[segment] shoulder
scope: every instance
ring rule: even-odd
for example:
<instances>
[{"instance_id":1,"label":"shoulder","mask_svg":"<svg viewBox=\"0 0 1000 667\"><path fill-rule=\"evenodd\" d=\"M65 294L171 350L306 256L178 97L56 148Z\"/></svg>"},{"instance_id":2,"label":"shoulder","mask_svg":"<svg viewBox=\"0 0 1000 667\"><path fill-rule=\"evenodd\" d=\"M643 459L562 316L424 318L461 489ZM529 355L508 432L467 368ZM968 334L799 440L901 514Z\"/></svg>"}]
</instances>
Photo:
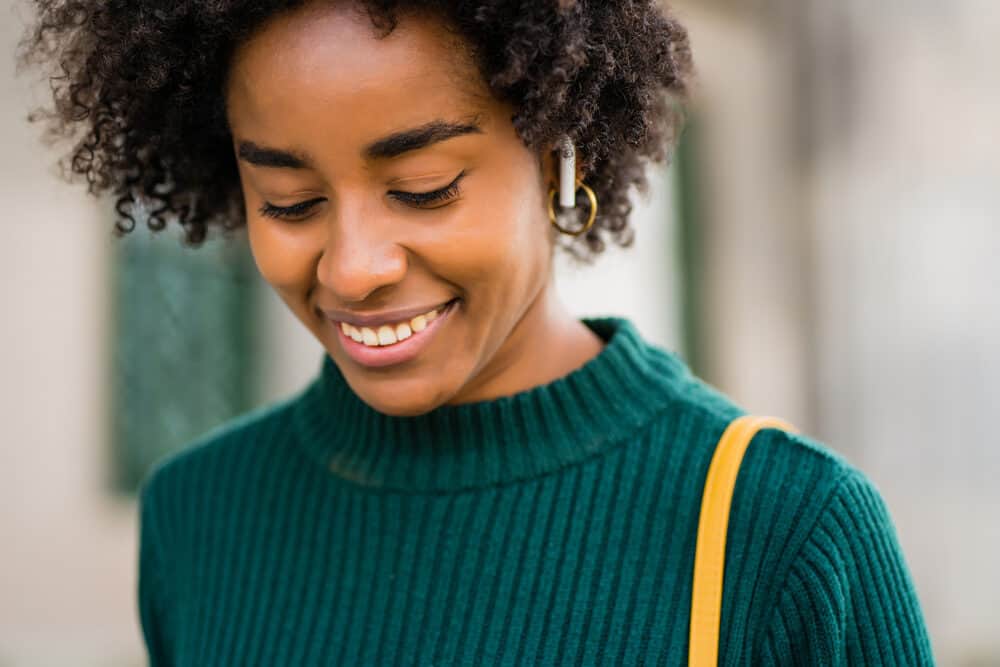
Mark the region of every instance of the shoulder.
<instances>
[{"instance_id":1,"label":"shoulder","mask_svg":"<svg viewBox=\"0 0 1000 667\"><path fill-rule=\"evenodd\" d=\"M866 664L932 665L933 657L919 599L889 509L878 487L865 473L818 442L800 435L776 434L759 451L748 467L751 474L742 495L741 524L748 534L742 543L752 544L754 538L746 526L755 526L757 534L769 534L755 562L762 576L760 600L767 621L760 636L758 664ZM786 662L787 656L796 656L794 663ZM871 628L881 628L881 633L872 633Z\"/></svg>"},{"instance_id":2,"label":"shoulder","mask_svg":"<svg viewBox=\"0 0 1000 667\"><path fill-rule=\"evenodd\" d=\"M847 458L822 441L803 432L767 427L755 432L740 467L735 494L769 497L779 494L788 502L797 501L817 505L848 477L865 477ZM721 437L733 420L751 413L731 397L691 372L685 366L683 371L673 375L670 391L674 396L663 417L684 440L684 446L693 450L693 472L705 473ZM677 364L675 355L667 355ZM772 415L789 421L781 414Z\"/></svg>"},{"instance_id":3,"label":"shoulder","mask_svg":"<svg viewBox=\"0 0 1000 667\"><path fill-rule=\"evenodd\" d=\"M724 619L759 619L754 638L755 664L933 664L931 649L917 594L887 505L878 487L862 470L822 442L803 434L770 428L759 431L752 440L740 468L732 501L726 540L726 581ZM876 626L885 629L884 635L874 636L868 630Z\"/></svg>"},{"instance_id":4,"label":"shoulder","mask_svg":"<svg viewBox=\"0 0 1000 667\"><path fill-rule=\"evenodd\" d=\"M733 505L743 495L746 499L782 497L784 504L803 504L819 508L839 486L851 480L869 485L870 480L844 456L819 439L798 431L767 427L754 434L740 467ZM696 454L706 472L720 438L734 419L747 415L748 411L731 397L692 373L687 372L676 375L678 384L672 389L677 397L670 406L676 423L685 425L684 431L691 434L687 446L697 449ZM784 415L772 415L784 419Z\"/></svg>"},{"instance_id":5,"label":"shoulder","mask_svg":"<svg viewBox=\"0 0 1000 667\"><path fill-rule=\"evenodd\" d=\"M820 440L803 433L774 428L764 428L754 436L745 456L737 483L748 496L781 498L784 504L808 506L818 512L847 484L856 483L871 485L870 481L865 474L845 457Z\"/></svg>"},{"instance_id":6,"label":"shoulder","mask_svg":"<svg viewBox=\"0 0 1000 667\"><path fill-rule=\"evenodd\" d=\"M268 464L274 453L283 449L284 442L292 431L289 427L294 417L294 399L289 399L254 409L219 425L190 442L180 450L161 459L150 469L141 481L138 494L144 522L154 519L157 514L177 514L183 507L196 505L201 497L226 491L253 483L254 477Z\"/></svg>"},{"instance_id":7,"label":"shoulder","mask_svg":"<svg viewBox=\"0 0 1000 667\"><path fill-rule=\"evenodd\" d=\"M881 495L872 480L856 466L822 442L804 434L770 428L759 431L752 440L740 468L733 496L730 518L730 535L735 548L758 559L759 572L776 583L787 578L789 571L800 563L802 557L832 524L840 523L851 528L837 538L851 542L864 533L879 531L885 539L895 539Z\"/></svg>"},{"instance_id":8,"label":"shoulder","mask_svg":"<svg viewBox=\"0 0 1000 667\"><path fill-rule=\"evenodd\" d=\"M722 624L730 641L739 636L751 642L727 641L725 664L743 664L750 657L753 664L933 664L922 614L887 506L874 482L842 454L809 434L765 427L754 435L738 470L725 541L725 584L723 590ZM649 437L637 458L651 476L668 469L675 493L669 502L681 505L674 515L686 526L687 557L693 560L703 483L719 440L733 419L749 413L732 398L693 374L676 354L654 349L649 355L655 363L647 365L663 380L649 383L667 394L666 406L648 430ZM874 626L886 632L871 633Z\"/></svg>"},{"instance_id":9,"label":"shoulder","mask_svg":"<svg viewBox=\"0 0 1000 667\"><path fill-rule=\"evenodd\" d=\"M727 550L752 565L761 575L780 580L792 565L796 557L832 523L850 527L844 538L851 540L876 532L889 541L896 539L887 507L877 486L859 467L821 440L806 433L768 427L755 432L740 465L730 508ZM689 375L671 410L675 415L669 421L674 432L683 434L684 447L691 451L686 473L698 479L697 492L702 493L705 477L719 440L730 423L747 412L730 397L693 375Z\"/></svg>"},{"instance_id":10,"label":"shoulder","mask_svg":"<svg viewBox=\"0 0 1000 667\"><path fill-rule=\"evenodd\" d=\"M740 538L748 540L747 546L759 550L768 545L779 544L789 547L806 539L812 527L836 495L852 484L870 487L871 481L844 456L820 440L805 433L767 427L755 433L739 467L731 508L729 526L738 546ZM679 475L677 481L696 518L705 478L720 438L733 420L751 413L734 399L691 372L674 354L662 352L663 365L673 364L667 369L669 401L648 433L652 444L641 453L653 462L663 459L676 462L666 468ZM769 539L755 542L763 530Z\"/></svg>"},{"instance_id":11,"label":"shoulder","mask_svg":"<svg viewBox=\"0 0 1000 667\"><path fill-rule=\"evenodd\" d=\"M823 443L806 435L766 428L753 439L741 466L732 502L727 543L727 572L731 566L739 583L729 595L729 613L755 608L764 622L757 637L761 659L753 664L873 664L878 656L893 656L881 664L925 665L934 663L920 605L888 506L876 484L863 471ZM867 630L875 626L885 629L885 636L873 637ZM786 663L781 656L796 656L794 663Z\"/></svg>"}]
</instances>

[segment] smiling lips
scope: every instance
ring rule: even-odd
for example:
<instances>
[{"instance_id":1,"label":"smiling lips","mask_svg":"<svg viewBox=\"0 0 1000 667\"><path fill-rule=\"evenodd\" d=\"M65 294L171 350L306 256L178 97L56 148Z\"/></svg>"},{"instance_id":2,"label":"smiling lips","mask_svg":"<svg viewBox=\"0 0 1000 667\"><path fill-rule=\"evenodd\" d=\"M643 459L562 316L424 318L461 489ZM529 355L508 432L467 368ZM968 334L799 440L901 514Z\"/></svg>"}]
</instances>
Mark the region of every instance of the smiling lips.
<instances>
[{"instance_id":1,"label":"smiling lips","mask_svg":"<svg viewBox=\"0 0 1000 667\"><path fill-rule=\"evenodd\" d=\"M356 342L361 343L369 347L377 347L391 345L409 338L415 333L421 332L450 304L446 304L402 322L385 324L375 328L365 326L357 327L346 322L340 322L342 332Z\"/></svg>"},{"instance_id":2,"label":"smiling lips","mask_svg":"<svg viewBox=\"0 0 1000 667\"><path fill-rule=\"evenodd\" d=\"M359 365L375 368L398 365L416 359L431 344L438 329L445 325L457 307L458 298L407 320L395 322L372 322L369 327L338 320L332 322L343 351Z\"/></svg>"}]
</instances>

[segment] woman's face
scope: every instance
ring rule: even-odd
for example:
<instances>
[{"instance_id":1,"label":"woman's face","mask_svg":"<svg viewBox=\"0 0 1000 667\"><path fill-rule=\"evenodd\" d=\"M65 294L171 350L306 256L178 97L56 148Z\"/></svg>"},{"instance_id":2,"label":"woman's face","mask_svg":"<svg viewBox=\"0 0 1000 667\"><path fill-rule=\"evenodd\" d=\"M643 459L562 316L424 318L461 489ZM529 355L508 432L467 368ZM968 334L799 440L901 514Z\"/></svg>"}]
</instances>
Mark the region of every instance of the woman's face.
<instances>
[{"instance_id":1,"label":"woman's face","mask_svg":"<svg viewBox=\"0 0 1000 667\"><path fill-rule=\"evenodd\" d=\"M462 44L435 19L403 15L392 34L380 39L367 16L344 3L312 4L272 20L235 52L225 96L245 202L251 248L262 276L327 350L356 394L374 408L388 414L409 415L489 395L488 387L517 356L517 345L539 344L526 333L549 284L553 240L545 209L551 163L526 148L511 125L512 108L492 98Z\"/></svg>"}]
</instances>

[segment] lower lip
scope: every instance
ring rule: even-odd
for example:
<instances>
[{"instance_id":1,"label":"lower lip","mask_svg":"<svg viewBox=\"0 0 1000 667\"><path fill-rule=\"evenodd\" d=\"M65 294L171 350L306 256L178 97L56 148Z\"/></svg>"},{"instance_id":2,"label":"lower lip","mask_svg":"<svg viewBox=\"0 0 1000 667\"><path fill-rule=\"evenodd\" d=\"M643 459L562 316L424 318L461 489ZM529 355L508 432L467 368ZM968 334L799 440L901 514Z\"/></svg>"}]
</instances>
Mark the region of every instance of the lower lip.
<instances>
[{"instance_id":1,"label":"lower lip","mask_svg":"<svg viewBox=\"0 0 1000 667\"><path fill-rule=\"evenodd\" d=\"M374 347L357 342L344 333L339 322L332 322L344 350L355 362L368 367L383 367L403 363L411 360L418 356L430 343L434 336L451 314L458 304L458 300L454 300L442 310L434 320L430 322L422 332L415 332L407 339L390 345Z\"/></svg>"}]
</instances>

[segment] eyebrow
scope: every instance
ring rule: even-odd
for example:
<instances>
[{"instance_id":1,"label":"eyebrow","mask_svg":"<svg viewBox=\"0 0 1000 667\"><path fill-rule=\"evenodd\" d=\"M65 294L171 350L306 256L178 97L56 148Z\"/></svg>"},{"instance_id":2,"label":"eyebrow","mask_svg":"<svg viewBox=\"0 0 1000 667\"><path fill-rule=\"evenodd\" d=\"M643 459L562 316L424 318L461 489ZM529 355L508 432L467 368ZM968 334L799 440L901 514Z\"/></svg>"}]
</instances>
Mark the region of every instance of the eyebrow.
<instances>
[{"instance_id":1,"label":"eyebrow","mask_svg":"<svg viewBox=\"0 0 1000 667\"><path fill-rule=\"evenodd\" d=\"M397 132L372 142L362 150L362 156L369 161L395 158L405 153L420 149L451 138L468 134L484 132L478 122L458 123L436 120L417 127ZM277 168L306 169L311 167L312 161L308 155L294 151L260 146L251 141L241 141L236 152L239 158L251 164L262 167Z\"/></svg>"},{"instance_id":2,"label":"eyebrow","mask_svg":"<svg viewBox=\"0 0 1000 667\"><path fill-rule=\"evenodd\" d=\"M417 150L454 137L472 133L482 133L482 129L476 122L466 123L454 123L437 120L414 128L398 132L376 141L367 146L363 151L363 155L367 160L390 159L410 151Z\"/></svg>"},{"instance_id":3,"label":"eyebrow","mask_svg":"<svg viewBox=\"0 0 1000 667\"><path fill-rule=\"evenodd\" d=\"M251 164L262 167L302 169L309 168L311 161L308 156L296 152L259 146L252 141L241 141L238 146L237 154L239 158Z\"/></svg>"}]
</instances>

